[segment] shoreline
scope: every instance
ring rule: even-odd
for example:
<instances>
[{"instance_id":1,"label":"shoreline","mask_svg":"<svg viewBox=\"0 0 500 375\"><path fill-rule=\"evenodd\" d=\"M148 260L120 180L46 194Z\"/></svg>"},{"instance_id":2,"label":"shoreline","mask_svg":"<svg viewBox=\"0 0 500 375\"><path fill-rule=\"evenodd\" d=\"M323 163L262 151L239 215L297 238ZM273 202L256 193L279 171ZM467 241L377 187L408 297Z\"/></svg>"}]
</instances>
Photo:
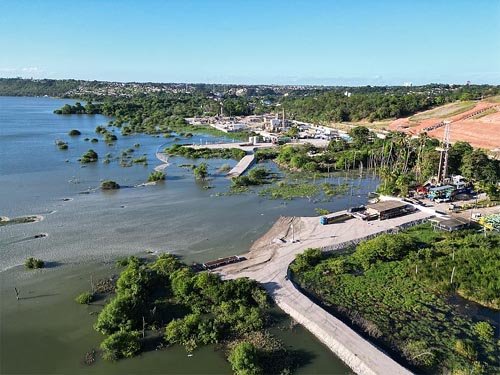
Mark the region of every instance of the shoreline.
<instances>
[{"instance_id":1,"label":"shoreline","mask_svg":"<svg viewBox=\"0 0 500 375\"><path fill-rule=\"evenodd\" d=\"M309 248L322 248L325 252L333 245L338 245L399 228L411 223L427 220L431 215L425 212L417 211L408 215L382 221L364 222L357 219L349 219L344 222L326 225L320 225L319 217L280 217L268 231L254 243L249 252L242 254L248 260L222 267L216 271L224 278L250 277L261 283L279 307L313 334L349 367L358 374L410 374L411 372L339 319L322 308L297 289L289 278L288 267L298 254ZM347 211L340 211L333 214L341 214Z\"/></svg>"}]
</instances>

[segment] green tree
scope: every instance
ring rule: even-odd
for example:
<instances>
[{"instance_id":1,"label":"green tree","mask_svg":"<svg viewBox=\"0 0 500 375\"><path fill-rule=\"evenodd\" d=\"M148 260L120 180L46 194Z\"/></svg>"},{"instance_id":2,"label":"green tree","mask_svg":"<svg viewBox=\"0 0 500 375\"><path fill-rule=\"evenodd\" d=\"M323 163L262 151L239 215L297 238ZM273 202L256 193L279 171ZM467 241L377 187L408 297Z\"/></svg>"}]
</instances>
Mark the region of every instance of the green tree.
<instances>
[{"instance_id":1,"label":"green tree","mask_svg":"<svg viewBox=\"0 0 500 375\"><path fill-rule=\"evenodd\" d=\"M297 138L299 134L300 131L298 127L294 125L287 131L286 135L291 138Z\"/></svg>"},{"instance_id":2,"label":"green tree","mask_svg":"<svg viewBox=\"0 0 500 375\"><path fill-rule=\"evenodd\" d=\"M309 158L305 155L299 153L291 157L290 163L290 167L293 168L301 169L309 160Z\"/></svg>"},{"instance_id":3,"label":"green tree","mask_svg":"<svg viewBox=\"0 0 500 375\"><path fill-rule=\"evenodd\" d=\"M94 294L90 292L86 291L87 292L84 292L75 298L75 300L77 303L84 304L90 304L94 299Z\"/></svg>"},{"instance_id":4,"label":"green tree","mask_svg":"<svg viewBox=\"0 0 500 375\"><path fill-rule=\"evenodd\" d=\"M355 253L355 257L366 271L370 266L378 261L389 261L401 259L411 251L416 245L414 240L409 236L402 234L393 235L387 234L383 234L371 240L366 241L358 245Z\"/></svg>"},{"instance_id":5,"label":"green tree","mask_svg":"<svg viewBox=\"0 0 500 375\"><path fill-rule=\"evenodd\" d=\"M236 375L257 375L262 373L262 369L259 364L259 360L257 350L251 343L246 342L242 342L237 344L231 352L228 358L233 370Z\"/></svg>"},{"instance_id":6,"label":"green tree","mask_svg":"<svg viewBox=\"0 0 500 375\"><path fill-rule=\"evenodd\" d=\"M328 145L327 149L334 152L338 152L346 150L349 148L349 144L343 139L338 139L340 140L331 140Z\"/></svg>"},{"instance_id":7,"label":"green tree","mask_svg":"<svg viewBox=\"0 0 500 375\"><path fill-rule=\"evenodd\" d=\"M427 344L424 340L408 340L405 344L403 348L403 353L407 360L414 365L430 368L435 365L436 357L434 349L430 349Z\"/></svg>"},{"instance_id":8,"label":"green tree","mask_svg":"<svg viewBox=\"0 0 500 375\"><path fill-rule=\"evenodd\" d=\"M131 332L123 331L119 331L112 334L101 343L100 347L103 352L103 358L107 360L114 361L122 358L126 358L133 357L140 349L140 336L139 332L135 331Z\"/></svg>"},{"instance_id":9,"label":"green tree","mask_svg":"<svg viewBox=\"0 0 500 375\"><path fill-rule=\"evenodd\" d=\"M461 171L463 176L468 179L478 181L482 179L483 175L483 169L489 162L488 157L484 151L480 150L475 150L463 156L462 161Z\"/></svg>"},{"instance_id":10,"label":"green tree","mask_svg":"<svg viewBox=\"0 0 500 375\"><path fill-rule=\"evenodd\" d=\"M122 330L129 331L137 325L138 319L138 313L140 306L140 302L133 296L128 294L116 296L112 301L107 304L99 314L98 319L94 326L97 331L107 335Z\"/></svg>"},{"instance_id":11,"label":"green tree","mask_svg":"<svg viewBox=\"0 0 500 375\"><path fill-rule=\"evenodd\" d=\"M152 171L148 177L148 182L156 182L165 180L166 177L164 172L160 171Z\"/></svg>"},{"instance_id":12,"label":"green tree","mask_svg":"<svg viewBox=\"0 0 500 375\"><path fill-rule=\"evenodd\" d=\"M349 136L352 138L353 142L353 146L358 149L361 148L367 144L369 139L370 133L369 129L363 126L359 126L354 128L349 131Z\"/></svg>"},{"instance_id":13,"label":"green tree","mask_svg":"<svg viewBox=\"0 0 500 375\"><path fill-rule=\"evenodd\" d=\"M474 333L478 336L480 340L487 342L492 339L494 334L494 330L492 326L488 322L484 321L481 321L474 324L473 329Z\"/></svg>"},{"instance_id":14,"label":"green tree","mask_svg":"<svg viewBox=\"0 0 500 375\"><path fill-rule=\"evenodd\" d=\"M147 293L147 291L151 284L151 274L148 269L144 266L134 263L130 263L127 267L127 269L123 271L117 281L116 290L118 295L122 295L126 294L131 295L135 297L143 299Z\"/></svg>"},{"instance_id":15,"label":"green tree","mask_svg":"<svg viewBox=\"0 0 500 375\"><path fill-rule=\"evenodd\" d=\"M462 165L462 161L464 156L472 152L473 150L472 146L468 142L463 142L457 141L459 142L454 143L449 150L448 163L448 174L456 174L460 173L460 169Z\"/></svg>"},{"instance_id":16,"label":"green tree","mask_svg":"<svg viewBox=\"0 0 500 375\"><path fill-rule=\"evenodd\" d=\"M314 266L320 262L323 257L321 250L317 248L308 248L301 254L297 255L295 260L290 267L293 272L300 272L300 271Z\"/></svg>"},{"instance_id":17,"label":"green tree","mask_svg":"<svg viewBox=\"0 0 500 375\"><path fill-rule=\"evenodd\" d=\"M194 274L190 269L186 268L182 268L173 272L170 277L172 285L172 291L174 295L178 301L183 302L189 303L193 290L194 280L193 278Z\"/></svg>"},{"instance_id":18,"label":"green tree","mask_svg":"<svg viewBox=\"0 0 500 375\"><path fill-rule=\"evenodd\" d=\"M161 254L151 267L152 270L156 271L157 274L161 276L167 277L177 270L182 267L182 266L178 259L174 255L170 254Z\"/></svg>"},{"instance_id":19,"label":"green tree","mask_svg":"<svg viewBox=\"0 0 500 375\"><path fill-rule=\"evenodd\" d=\"M202 162L195 168L194 169L194 174L196 179L205 180L208 176L208 164L204 162Z\"/></svg>"},{"instance_id":20,"label":"green tree","mask_svg":"<svg viewBox=\"0 0 500 375\"><path fill-rule=\"evenodd\" d=\"M28 269L35 269L42 268L46 265L45 264L43 260L31 257L29 257L25 262L25 267Z\"/></svg>"},{"instance_id":21,"label":"green tree","mask_svg":"<svg viewBox=\"0 0 500 375\"><path fill-rule=\"evenodd\" d=\"M456 352L463 356L471 361L474 361L477 357L477 353L472 342L468 340L457 339L456 341L455 348Z\"/></svg>"},{"instance_id":22,"label":"green tree","mask_svg":"<svg viewBox=\"0 0 500 375\"><path fill-rule=\"evenodd\" d=\"M98 155L93 149L89 149L86 153L84 153L80 159L81 164L82 163L86 163L95 162L98 160Z\"/></svg>"}]
</instances>

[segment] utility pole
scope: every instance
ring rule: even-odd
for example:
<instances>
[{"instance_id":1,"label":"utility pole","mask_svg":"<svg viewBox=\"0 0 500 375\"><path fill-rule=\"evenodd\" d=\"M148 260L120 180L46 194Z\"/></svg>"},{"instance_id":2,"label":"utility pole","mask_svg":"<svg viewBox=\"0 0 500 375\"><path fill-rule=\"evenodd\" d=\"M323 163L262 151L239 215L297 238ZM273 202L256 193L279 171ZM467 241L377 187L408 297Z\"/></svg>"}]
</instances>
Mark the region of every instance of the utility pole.
<instances>
[{"instance_id":1,"label":"utility pole","mask_svg":"<svg viewBox=\"0 0 500 375\"><path fill-rule=\"evenodd\" d=\"M145 335L145 329L146 325L144 316L142 316L142 336L144 339Z\"/></svg>"},{"instance_id":2,"label":"utility pole","mask_svg":"<svg viewBox=\"0 0 500 375\"><path fill-rule=\"evenodd\" d=\"M286 130L285 129L285 110L283 106L282 108L282 131Z\"/></svg>"},{"instance_id":3,"label":"utility pole","mask_svg":"<svg viewBox=\"0 0 500 375\"><path fill-rule=\"evenodd\" d=\"M94 293L94 289L95 291L94 287L93 278L91 274L90 276L91 292L93 295Z\"/></svg>"}]
</instances>

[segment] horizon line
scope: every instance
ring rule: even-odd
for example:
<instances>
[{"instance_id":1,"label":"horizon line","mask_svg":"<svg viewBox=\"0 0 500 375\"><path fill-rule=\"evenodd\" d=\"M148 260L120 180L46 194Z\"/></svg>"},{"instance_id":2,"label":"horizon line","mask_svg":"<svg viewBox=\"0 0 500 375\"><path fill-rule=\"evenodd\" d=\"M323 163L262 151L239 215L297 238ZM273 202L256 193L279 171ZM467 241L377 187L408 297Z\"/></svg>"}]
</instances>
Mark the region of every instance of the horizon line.
<instances>
[{"instance_id":1,"label":"horizon line","mask_svg":"<svg viewBox=\"0 0 500 375\"><path fill-rule=\"evenodd\" d=\"M409 87L404 84L333 84L291 83L245 83L223 82L201 82L179 81L173 81L167 82L146 80L148 81L107 80L73 78L51 78L45 77L41 78L16 76L17 77L0 77L0 79L18 79L35 81L44 80L63 81L68 80L89 82L110 83L135 84L163 84L170 85L175 84L208 85L220 85L243 86L264 86L285 87L289 86L312 87L386 87L405 87L409 88L414 87L421 87L431 85L467 86L500 86L500 84L488 83L475 83L471 82L467 83L433 82L429 82L422 84L414 84L410 81L407 82L411 84Z\"/></svg>"}]
</instances>

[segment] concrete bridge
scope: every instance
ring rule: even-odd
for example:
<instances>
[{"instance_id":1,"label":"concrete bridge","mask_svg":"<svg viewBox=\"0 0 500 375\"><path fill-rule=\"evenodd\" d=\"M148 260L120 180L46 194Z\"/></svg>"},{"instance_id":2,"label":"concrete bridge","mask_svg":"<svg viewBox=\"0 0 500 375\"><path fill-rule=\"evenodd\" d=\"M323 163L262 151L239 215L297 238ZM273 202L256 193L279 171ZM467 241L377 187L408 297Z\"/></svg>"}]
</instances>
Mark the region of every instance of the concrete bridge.
<instances>
[{"instance_id":1,"label":"concrete bridge","mask_svg":"<svg viewBox=\"0 0 500 375\"><path fill-rule=\"evenodd\" d=\"M231 169L226 176L226 177L230 178L234 177L238 177L251 167L255 161L255 156L252 154L250 154L245 156L238 162L236 166Z\"/></svg>"},{"instance_id":2,"label":"concrete bridge","mask_svg":"<svg viewBox=\"0 0 500 375\"><path fill-rule=\"evenodd\" d=\"M276 145L271 143L259 143L255 144L243 143L214 143L216 144L196 145L186 146L196 149L204 148L215 149L220 149L237 148L244 151L248 154L242 158L227 174L226 177L231 178L238 177L244 173L254 164L255 160L254 151L259 149L276 147Z\"/></svg>"},{"instance_id":3,"label":"concrete bridge","mask_svg":"<svg viewBox=\"0 0 500 375\"><path fill-rule=\"evenodd\" d=\"M159 147L158 150L156 152L156 158L162 162L164 164L159 165L154 168L155 171L162 171L171 164L168 161L168 155L160 151L159 152Z\"/></svg>"}]
</instances>

